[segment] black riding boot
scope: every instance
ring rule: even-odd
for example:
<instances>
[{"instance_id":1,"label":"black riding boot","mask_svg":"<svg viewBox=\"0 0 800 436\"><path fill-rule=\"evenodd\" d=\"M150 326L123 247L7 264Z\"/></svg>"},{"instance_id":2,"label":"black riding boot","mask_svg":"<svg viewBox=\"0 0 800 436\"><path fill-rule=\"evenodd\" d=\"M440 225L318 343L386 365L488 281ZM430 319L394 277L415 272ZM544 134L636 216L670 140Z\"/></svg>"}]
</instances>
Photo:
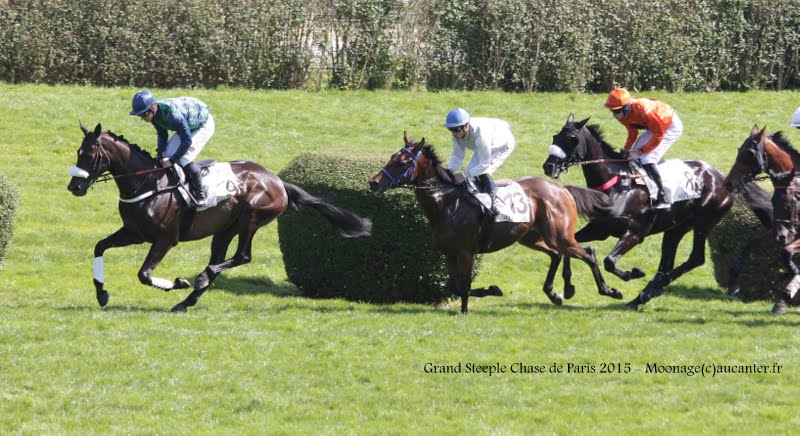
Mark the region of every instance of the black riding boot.
<instances>
[{"instance_id":1,"label":"black riding boot","mask_svg":"<svg viewBox=\"0 0 800 436\"><path fill-rule=\"evenodd\" d=\"M205 206L207 201L205 193L202 186L202 178L200 169L194 162L190 162L183 166L185 172L188 176L192 192L196 202L196 207L201 207Z\"/></svg>"},{"instance_id":2,"label":"black riding boot","mask_svg":"<svg viewBox=\"0 0 800 436\"><path fill-rule=\"evenodd\" d=\"M478 176L483 188L484 193L489 194L491 202L491 208L489 211L492 215L496 216L499 212L496 208L495 204L496 194L497 189L490 174L482 174Z\"/></svg>"},{"instance_id":3,"label":"black riding boot","mask_svg":"<svg viewBox=\"0 0 800 436\"><path fill-rule=\"evenodd\" d=\"M656 184L658 189L657 198L653 207L658 209L671 207L666 200L666 195L663 186L662 180L656 164L642 164L645 170L649 176Z\"/></svg>"}]
</instances>

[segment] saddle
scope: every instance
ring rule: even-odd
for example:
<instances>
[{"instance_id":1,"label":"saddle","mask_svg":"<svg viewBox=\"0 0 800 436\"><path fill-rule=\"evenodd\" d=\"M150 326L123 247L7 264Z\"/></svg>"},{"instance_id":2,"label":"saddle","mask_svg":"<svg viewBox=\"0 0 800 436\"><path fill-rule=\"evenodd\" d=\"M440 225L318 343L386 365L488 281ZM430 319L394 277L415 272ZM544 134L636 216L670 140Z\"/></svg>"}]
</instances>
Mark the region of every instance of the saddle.
<instances>
[{"instance_id":1,"label":"saddle","mask_svg":"<svg viewBox=\"0 0 800 436\"><path fill-rule=\"evenodd\" d=\"M658 162L658 169L662 179L662 183L665 193L665 199L669 204L701 197L702 191L702 182L691 167L681 160L673 159L666 161ZM656 200L658 193L657 185L651 179L643 167L637 160L629 161L629 168L618 173L619 183L628 190L637 187L646 189L651 199Z\"/></svg>"},{"instance_id":2,"label":"saddle","mask_svg":"<svg viewBox=\"0 0 800 436\"><path fill-rule=\"evenodd\" d=\"M219 163L215 160L203 160L196 163L201 171L203 188L207 195L207 199L206 206L197 209L198 211L207 209L215 206L222 202L240 193L241 189L229 163ZM178 186L178 190L185 201L189 204L193 204L190 189L186 184L187 180L184 172L180 165L174 165L172 173L173 182Z\"/></svg>"}]
</instances>

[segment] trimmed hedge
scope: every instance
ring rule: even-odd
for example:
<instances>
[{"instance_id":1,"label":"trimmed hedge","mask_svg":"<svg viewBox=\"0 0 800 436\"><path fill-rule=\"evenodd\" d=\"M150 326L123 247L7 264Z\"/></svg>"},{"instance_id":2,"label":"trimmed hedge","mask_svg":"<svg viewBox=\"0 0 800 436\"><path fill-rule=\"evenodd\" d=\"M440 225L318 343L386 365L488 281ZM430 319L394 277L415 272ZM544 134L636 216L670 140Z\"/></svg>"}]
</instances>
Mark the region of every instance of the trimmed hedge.
<instances>
[{"instance_id":1,"label":"trimmed hedge","mask_svg":"<svg viewBox=\"0 0 800 436\"><path fill-rule=\"evenodd\" d=\"M15 186L2 174L0 174L0 269L2 269L4 256L13 234L15 217L19 202L19 195Z\"/></svg>"},{"instance_id":2,"label":"trimmed hedge","mask_svg":"<svg viewBox=\"0 0 800 436\"><path fill-rule=\"evenodd\" d=\"M701 91L800 88L800 11L796 0L669 0L645 3L626 0L574 0L563 2L548 0L267 0L236 2L224 0L127 0L84 0L80 1L0 0L0 81L15 82L74 83L108 86L211 87L222 85L252 88L332 87L346 89L374 89L394 87L438 89L500 89L510 91L604 92L619 84L638 90Z\"/></svg>"},{"instance_id":3,"label":"trimmed hedge","mask_svg":"<svg viewBox=\"0 0 800 436\"><path fill-rule=\"evenodd\" d=\"M443 256L434 250L429 226L416 201L413 190L397 189L378 195L370 193L367 182L385 164L386 158L347 159L334 155L305 153L296 157L279 174L280 178L340 207L344 207L373 220L373 233L371 237L348 239L340 237L326 220L312 211L304 212L288 211L278 219L278 234L287 276L306 296L329 298L340 297L350 300L380 303L391 303L401 301L417 303L440 303L452 297L446 288L447 274ZM476 261L475 275L478 271L480 262Z\"/></svg>"},{"instance_id":4,"label":"trimmed hedge","mask_svg":"<svg viewBox=\"0 0 800 436\"><path fill-rule=\"evenodd\" d=\"M715 279L720 286L727 289L730 269L743 246L753 237L758 235L767 230L762 223L744 203L737 198L737 202L729 212L714 228L710 234L708 240L711 251L711 259L713 263ZM786 272L776 243L767 248L759 247L752 250L741 273L740 280L741 289L737 295L742 300L747 302L764 300L775 301L786 285L790 278Z\"/></svg>"}]
</instances>

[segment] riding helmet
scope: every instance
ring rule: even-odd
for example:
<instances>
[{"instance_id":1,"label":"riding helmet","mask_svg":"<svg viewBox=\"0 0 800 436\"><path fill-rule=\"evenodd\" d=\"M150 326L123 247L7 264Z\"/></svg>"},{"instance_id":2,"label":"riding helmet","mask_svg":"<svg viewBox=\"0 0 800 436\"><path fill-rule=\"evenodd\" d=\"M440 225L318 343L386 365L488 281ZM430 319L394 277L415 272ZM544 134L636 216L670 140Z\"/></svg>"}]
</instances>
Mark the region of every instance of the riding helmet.
<instances>
[{"instance_id":1,"label":"riding helmet","mask_svg":"<svg viewBox=\"0 0 800 436\"><path fill-rule=\"evenodd\" d=\"M621 108L631 102L631 96L627 89L623 88L617 88L613 90L608 94L607 102L603 106L611 110L616 110Z\"/></svg>"},{"instance_id":2,"label":"riding helmet","mask_svg":"<svg viewBox=\"0 0 800 436\"><path fill-rule=\"evenodd\" d=\"M444 126L448 128L462 126L468 123L470 119L469 113L465 110L461 108L457 108L452 110L447 114L446 119Z\"/></svg>"},{"instance_id":3,"label":"riding helmet","mask_svg":"<svg viewBox=\"0 0 800 436\"><path fill-rule=\"evenodd\" d=\"M152 105L156 103L156 99L154 95L150 92L146 90L141 90L134 95L132 102L132 110L129 115L140 115L150 109Z\"/></svg>"},{"instance_id":4,"label":"riding helmet","mask_svg":"<svg viewBox=\"0 0 800 436\"><path fill-rule=\"evenodd\" d=\"M791 123L792 128L793 127L800 128L800 107L798 107L794 112Z\"/></svg>"}]
</instances>

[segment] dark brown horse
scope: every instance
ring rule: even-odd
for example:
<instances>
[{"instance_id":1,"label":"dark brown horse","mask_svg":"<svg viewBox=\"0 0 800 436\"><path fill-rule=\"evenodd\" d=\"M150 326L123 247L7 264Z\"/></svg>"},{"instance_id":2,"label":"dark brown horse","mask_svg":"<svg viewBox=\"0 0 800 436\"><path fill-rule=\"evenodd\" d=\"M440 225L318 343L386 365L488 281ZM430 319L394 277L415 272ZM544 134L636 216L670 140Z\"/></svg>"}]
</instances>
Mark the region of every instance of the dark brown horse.
<instances>
[{"instance_id":1,"label":"dark brown horse","mask_svg":"<svg viewBox=\"0 0 800 436\"><path fill-rule=\"evenodd\" d=\"M222 271L250 262L252 238L258 229L272 221L289 207L311 206L337 227L342 235L349 237L371 234L371 222L343 209L338 208L308 194L298 187L281 181L277 176L256 163L244 161L229 162L238 186L238 194L216 206L200 211L189 208L178 190L171 174L160 169L155 159L136 145L111 132L103 132L99 123L93 132L80 125L85 136L77 153L77 165L70 170L72 178L67 188L76 196L83 196L98 179L115 179L120 195L119 212L124 224L119 230L97 243L94 250L94 281L98 303L104 307L110 298L104 287L103 254L107 249L148 242L152 246L138 274L140 282L166 291L192 287L186 279L178 278L173 281L150 276L154 269L172 247L180 241L199 240L213 235L209 265L196 278L193 292L183 301L172 308L173 312L185 312L187 308L196 304L198 299ZM238 235L238 246L232 258L226 259L227 249L233 238Z\"/></svg>"},{"instance_id":2,"label":"dark brown horse","mask_svg":"<svg viewBox=\"0 0 800 436\"><path fill-rule=\"evenodd\" d=\"M434 246L445 254L449 278L448 285L452 293L461 297L461 313L467 313L475 254L497 251L518 242L530 248L549 254L551 261L543 289L551 302L558 305L562 304L562 297L553 291L553 280L562 255L575 257L585 262L591 268L599 294L621 299L621 293L605 284L592 249L582 247L573 239L578 214L597 216L611 213L610 202L606 196L583 188L567 187L536 177L526 177L515 180L523 189L530 203L529 220L521 223L503 222L487 222L482 219L481 206L471 201L465 184L456 182L453 173L442 167L432 147L426 146L424 138L415 144L404 134L405 147L393 155L383 169L374 176L370 183L371 191L378 193L402 185L414 186L417 200L429 222L432 232ZM566 298L570 298L575 289L570 288L565 291ZM486 238L482 238L482 232L489 232Z\"/></svg>"},{"instance_id":3,"label":"dark brown horse","mask_svg":"<svg viewBox=\"0 0 800 436\"><path fill-rule=\"evenodd\" d=\"M625 280L643 277L644 272L636 268L630 271L621 270L615 266L622 256L650 235L664 233L661 248L661 259L657 274L628 306L635 309L662 293L666 286L687 272L704 264L705 258L706 239L710 231L734 204L734 195L724 187L722 173L702 161L685 161L691 172L691 176L701 188L700 198L674 202L668 209L655 209L650 207L651 201L647 189L642 186L621 183L620 173L630 173L630 164L604 140L598 126L587 126L588 118L577 123L571 113L567 121L558 134L554 136L550 154L543 165L544 172L551 177L556 178L571 165L581 165L587 186L616 196L622 210L619 217L602 217L591 221L575 235L579 242L603 240L611 236L621 238L604 261L605 269ZM694 231L692 252L686 262L674 268L676 251L681 239L691 230ZM569 268L569 261L565 258L565 268Z\"/></svg>"},{"instance_id":4,"label":"dark brown horse","mask_svg":"<svg viewBox=\"0 0 800 436\"><path fill-rule=\"evenodd\" d=\"M800 205L797 200L800 193L800 180L795 169L800 168L800 154L782 135L780 131L768 137L756 124L751 130L751 134L740 147L735 162L725 180L725 186L730 190L738 189L746 185L758 175L764 173L769 177L774 188L772 199L773 220L771 228L749 241L732 266L729 282L728 293L735 294L739 289L739 277L749 251L756 246L769 247L774 240L781 249L782 260L793 276L771 310L776 314L785 313L790 302L800 286L800 269L792 259L800 250L800 241L797 237L800 230Z\"/></svg>"}]
</instances>

